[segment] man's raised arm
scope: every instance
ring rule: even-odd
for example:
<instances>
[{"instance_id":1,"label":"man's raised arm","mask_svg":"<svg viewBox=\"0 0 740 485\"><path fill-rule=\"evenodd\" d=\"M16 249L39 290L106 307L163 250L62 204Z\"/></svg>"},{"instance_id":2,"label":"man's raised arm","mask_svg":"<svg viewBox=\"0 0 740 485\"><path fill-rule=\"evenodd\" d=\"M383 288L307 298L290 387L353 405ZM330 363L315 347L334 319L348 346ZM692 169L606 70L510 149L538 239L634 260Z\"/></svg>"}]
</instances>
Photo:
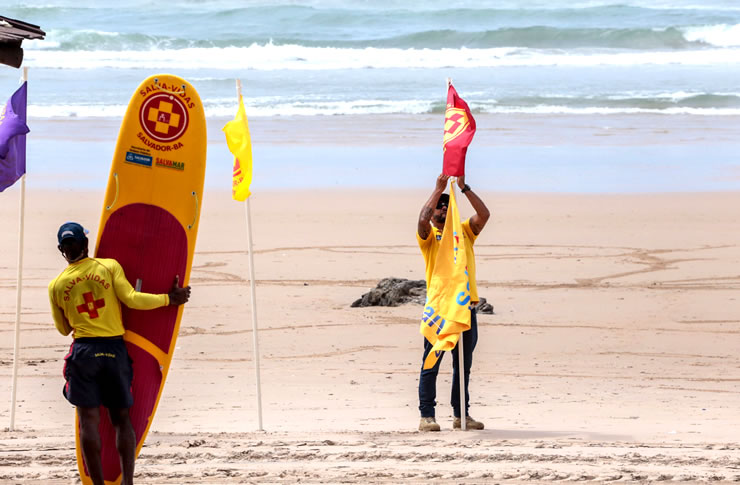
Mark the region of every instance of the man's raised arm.
<instances>
[{"instance_id":1,"label":"man's raised arm","mask_svg":"<svg viewBox=\"0 0 740 485\"><path fill-rule=\"evenodd\" d=\"M476 213L470 219L470 228L476 236L479 235L488 220L490 216L490 212L484 203L472 190L465 182L465 177L463 176L457 178L458 185L463 193L465 194Z\"/></svg>"},{"instance_id":2,"label":"man's raised arm","mask_svg":"<svg viewBox=\"0 0 740 485\"><path fill-rule=\"evenodd\" d=\"M426 240L431 232L430 222L440 196L445 190L449 176L444 174L440 174L436 181L435 189L421 210L419 215L417 231L420 238Z\"/></svg>"}]
</instances>

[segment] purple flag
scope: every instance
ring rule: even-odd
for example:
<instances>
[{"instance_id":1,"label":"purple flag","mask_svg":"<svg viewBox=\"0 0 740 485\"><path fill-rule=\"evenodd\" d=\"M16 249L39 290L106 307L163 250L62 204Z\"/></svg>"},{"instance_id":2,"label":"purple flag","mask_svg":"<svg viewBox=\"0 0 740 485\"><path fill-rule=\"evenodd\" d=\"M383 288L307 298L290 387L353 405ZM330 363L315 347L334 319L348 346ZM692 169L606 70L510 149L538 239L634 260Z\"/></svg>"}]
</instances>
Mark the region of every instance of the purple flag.
<instances>
[{"instance_id":1,"label":"purple flag","mask_svg":"<svg viewBox=\"0 0 740 485\"><path fill-rule=\"evenodd\" d=\"M26 134L30 131L26 123L27 91L27 82L24 82L20 88L13 94L6 104L0 111L0 192L14 184L26 171Z\"/></svg>"}]
</instances>

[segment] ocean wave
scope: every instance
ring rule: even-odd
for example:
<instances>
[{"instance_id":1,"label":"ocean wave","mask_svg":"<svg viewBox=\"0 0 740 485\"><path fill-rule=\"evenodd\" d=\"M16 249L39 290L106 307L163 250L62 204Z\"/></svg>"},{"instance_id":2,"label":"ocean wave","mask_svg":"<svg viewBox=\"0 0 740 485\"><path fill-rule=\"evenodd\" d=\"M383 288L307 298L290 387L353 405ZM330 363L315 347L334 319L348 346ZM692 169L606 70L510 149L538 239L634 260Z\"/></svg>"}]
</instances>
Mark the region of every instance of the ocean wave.
<instances>
[{"instance_id":1,"label":"ocean wave","mask_svg":"<svg viewBox=\"0 0 740 485\"><path fill-rule=\"evenodd\" d=\"M467 9L535 10L603 9L618 7L663 10L740 10L733 0L708 0L701 2L694 0L530 0L525 3L520 0L456 0L455 7ZM425 11L450 10L450 0L426 0L422 1L398 0L375 0L371 2L362 2L342 0L252 0L246 1L212 0L209 4L215 9L222 11L245 9L350 9L361 11L387 11L404 10L416 12ZM12 10L32 11L37 10L56 12L69 10L94 9L100 4L94 0L57 0L49 3L19 2ZM168 4L170 8L187 9L202 9L203 2L196 2L192 0L170 0ZM150 0L128 0L123 5L127 8L135 8L139 10L150 5ZM114 8L106 4L107 9Z\"/></svg>"},{"instance_id":2,"label":"ocean wave","mask_svg":"<svg viewBox=\"0 0 740 485\"><path fill-rule=\"evenodd\" d=\"M566 96L554 95L545 96L513 97L500 99L493 101L485 100L473 105L481 111L504 108L526 108L563 107L571 109L648 110L667 111L677 109L706 109L710 110L721 109L740 109L740 93L698 93L676 92L672 93L637 94L577 96L570 95ZM444 106L440 106L440 111L444 111Z\"/></svg>"},{"instance_id":3,"label":"ocean wave","mask_svg":"<svg viewBox=\"0 0 740 485\"><path fill-rule=\"evenodd\" d=\"M413 33L371 42L368 44L380 46L417 48L421 47L436 48L463 46L471 48L514 47L549 49L566 49L590 47L621 49L653 50L660 49L684 49L701 47L712 44L710 36L698 37L689 41L680 29L672 27L668 28L565 28L534 26L532 27L510 28L472 32L452 30L436 30Z\"/></svg>"},{"instance_id":4,"label":"ocean wave","mask_svg":"<svg viewBox=\"0 0 740 485\"><path fill-rule=\"evenodd\" d=\"M605 28L585 28L541 26L509 27L475 30L439 29L424 29L401 33L389 33L366 38L315 38L291 33L259 35L241 33L230 35L221 34L205 39L182 37L157 33L124 33L85 29L81 30L57 29L49 31L46 39L27 42L24 46L30 50L50 50L66 52L105 51L140 51L200 48L242 48L270 43L274 45L312 47L361 49L367 47L409 49L475 48L480 49L509 47L515 48L563 49L596 48L648 50L672 49L677 50L697 49L708 47L730 47L740 45L740 25L719 24L695 27Z\"/></svg>"},{"instance_id":5,"label":"ocean wave","mask_svg":"<svg viewBox=\"0 0 740 485\"><path fill-rule=\"evenodd\" d=\"M530 108L514 107L500 108L494 111L488 111L491 113L525 114L542 115L563 114L582 115L609 115L632 114L678 115L711 116L740 116L740 108L736 109L706 108L671 108L663 110L659 109L633 108L575 108L567 106L541 106Z\"/></svg>"},{"instance_id":6,"label":"ocean wave","mask_svg":"<svg viewBox=\"0 0 740 485\"><path fill-rule=\"evenodd\" d=\"M422 114L432 112L432 102L416 100L394 101L376 100L329 101L325 102L309 101L266 103L264 98L252 100L245 98L248 117L299 116L313 116L393 114ZM45 105L31 104L28 108L28 116L33 119L58 118L122 118L128 106L121 104L113 105L67 104ZM204 110L208 118L226 118L233 117L237 107L234 98L228 101L220 100L215 102L204 99Z\"/></svg>"},{"instance_id":7,"label":"ocean wave","mask_svg":"<svg viewBox=\"0 0 740 485\"><path fill-rule=\"evenodd\" d=\"M550 66L585 67L592 66L617 66L678 65L699 66L728 64L735 65L740 61L738 49L729 48L688 51L615 51L592 49L583 49L571 51L508 48L474 49L420 49L374 48L352 49L307 47L295 45L277 45L270 43L264 45L254 44L248 47L171 49L144 51L71 51L26 50L25 64L31 67L54 69L94 69L98 68L141 69L258 70L262 71L285 70L321 70L423 68L472 68L495 67Z\"/></svg>"},{"instance_id":8,"label":"ocean wave","mask_svg":"<svg viewBox=\"0 0 740 485\"><path fill-rule=\"evenodd\" d=\"M42 40L31 40L24 43L24 49L33 50L49 50L65 52L104 51L141 51L165 49L181 49L195 47L215 47L217 43L207 40L196 40L161 34L132 32L126 33L89 29L76 30L72 29L52 29L47 32L46 38Z\"/></svg>"},{"instance_id":9,"label":"ocean wave","mask_svg":"<svg viewBox=\"0 0 740 485\"><path fill-rule=\"evenodd\" d=\"M468 97L468 101L474 113L575 114L637 114L641 113L664 114L721 115L740 115L740 93L723 93L717 94L677 92L651 95L597 96L578 96L558 95L502 98L481 100ZM272 97L245 98L248 117L364 115L395 114L443 114L445 107L444 99L433 101L420 99L394 100L372 99L339 100L301 99ZM29 118L120 118L125 114L126 105L122 104L31 104L28 109ZM236 108L234 98L204 98L204 109L208 118L227 118L233 116Z\"/></svg>"},{"instance_id":10,"label":"ocean wave","mask_svg":"<svg viewBox=\"0 0 740 485\"><path fill-rule=\"evenodd\" d=\"M47 31L46 41L30 45L64 51L128 50L245 47L255 43L295 44L310 47L480 48L513 47L562 48L599 47L641 49L684 49L704 45L728 45L722 36L715 42L715 36L685 36L686 30L701 26L717 29L740 24L740 12L727 2L713 3L714 7L701 10L674 0L661 5L649 1L633 2L456 2L454 8L444 1L405 2L401 1L355 2L345 0L316 2L249 2L227 1L201 2L169 2L170 7L152 16L150 10L129 2L113 5L98 6L93 2L63 2L47 8L8 7L2 14L36 23Z\"/></svg>"}]
</instances>

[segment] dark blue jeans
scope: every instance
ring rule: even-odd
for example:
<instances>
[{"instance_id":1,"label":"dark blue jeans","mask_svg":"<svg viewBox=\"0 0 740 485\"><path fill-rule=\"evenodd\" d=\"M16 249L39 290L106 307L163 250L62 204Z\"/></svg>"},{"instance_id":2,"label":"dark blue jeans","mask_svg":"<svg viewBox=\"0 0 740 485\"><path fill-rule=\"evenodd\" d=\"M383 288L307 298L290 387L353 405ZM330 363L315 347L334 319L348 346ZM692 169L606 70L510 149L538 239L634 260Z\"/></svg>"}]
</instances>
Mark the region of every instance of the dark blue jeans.
<instances>
[{"instance_id":1,"label":"dark blue jeans","mask_svg":"<svg viewBox=\"0 0 740 485\"><path fill-rule=\"evenodd\" d=\"M424 338L424 352L422 360L422 368L419 381L419 408L421 417L435 417L436 393L436 380L444 354L442 354L433 368L424 370L423 363L433 346ZM463 339L465 394L466 417L468 415L469 403L469 377L472 364L472 357L478 338L476 310L471 308L471 329L462 333ZM453 373L451 397L451 403L455 417L461 417L460 406L458 345L452 350L453 366Z\"/></svg>"}]
</instances>

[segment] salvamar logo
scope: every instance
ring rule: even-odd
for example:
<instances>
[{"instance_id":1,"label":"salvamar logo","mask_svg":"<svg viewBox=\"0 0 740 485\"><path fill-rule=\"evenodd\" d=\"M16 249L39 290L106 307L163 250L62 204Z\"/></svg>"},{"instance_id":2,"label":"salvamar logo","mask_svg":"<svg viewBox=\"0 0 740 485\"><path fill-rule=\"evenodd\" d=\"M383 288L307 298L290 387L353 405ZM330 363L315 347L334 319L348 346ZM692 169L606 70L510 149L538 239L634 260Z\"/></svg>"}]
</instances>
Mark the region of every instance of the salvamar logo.
<instances>
[{"instance_id":1,"label":"salvamar logo","mask_svg":"<svg viewBox=\"0 0 740 485\"><path fill-rule=\"evenodd\" d=\"M182 171L185 167L185 163L157 157L156 160L156 165L168 168L170 168Z\"/></svg>"}]
</instances>

